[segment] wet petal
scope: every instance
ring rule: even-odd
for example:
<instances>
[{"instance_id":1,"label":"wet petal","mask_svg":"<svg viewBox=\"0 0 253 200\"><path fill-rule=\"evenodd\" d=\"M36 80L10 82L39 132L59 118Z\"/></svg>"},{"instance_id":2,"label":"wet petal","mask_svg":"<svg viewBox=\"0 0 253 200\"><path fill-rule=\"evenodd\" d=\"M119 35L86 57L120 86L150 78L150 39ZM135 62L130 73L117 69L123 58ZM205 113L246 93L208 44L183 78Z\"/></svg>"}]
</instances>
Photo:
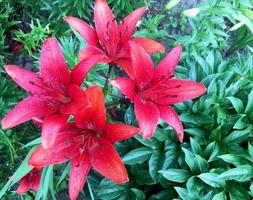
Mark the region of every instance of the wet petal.
<instances>
[{"instance_id":1,"label":"wet petal","mask_svg":"<svg viewBox=\"0 0 253 200\"><path fill-rule=\"evenodd\" d=\"M160 105L164 105L173 104L190 100L198 97L202 95L206 92L206 88L204 84L196 82L190 80L178 79L167 79L169 80L165 80L161 83L157 83L157 84L152 86L148 91L149 94L147 95L147 91L146 90L145 95L154 102Z\"/></svg>"},{"instance_id":2,"label":"wet petal","mask_svg":"<svg viewBox=\"0 0 253 200\"><path fill-rule=\"evenodd\" d=\"M54 115L50 115L46 116L43 122L42 129L42 135L41 133L42 139L42 144L43 148L47 149L52 147L54 144L58 134L61 130L61 128L65 125L68 118L68 116L66 115L56 114L52 114Z\"/></svg>"},{"instance_id":3,"label":"wet petal","mask_svg":"<svg viewBox=\"0 0 253 200\"><path fill-rule=\"evenodd\" d=\"M153 76L154 68L154 67L151 59L142 47L141 47L134 42L129 42L129 43L131 50L131 57L136 80L140 89L143 89L150 85Z\"/></svg>"},{"instance_id":4,"label":"wet petal","mask_svg":"<svg viewBox=\"0 0 253 200\"><path fill-rule=\"evenodd\" d=\"M119 142L117 141L122 141L128 139L132 137L141 131L137 128L136 127L125 124L117 124L107 123L106 126L105 130L102 136L104 138L108 140L112 143Z\"/></svg>"},{"instance_id":5,"label":"wet petal","mask_svg":"<svg viewBox=\"0 0 253 200\"><path fill-rule=\"evenodd\" d=\"M98 40L97 35L94 29L88 24L82 20L75 17L74 17L68 16L70 17L64 17L64 21L66 22L83 37L85 41L89 44L96 46L98 45Z\"/></svg>"},{"instance_id":6,"label":"wet petal","mask_svg":"<svg viewBox=\"0 0 253 200\"><path fill-rule=\"evenodd\" d=\"M115 53L117 45L118 39L118 28L117 23L113 14L106 1L107 0L95 0L94 9L94 18L97 34L99 38L102 43L106 48L109 55L113 55Z\"/></svg>"},{"instance_id":7,"label":"wet petal","mask_svg":"<svg viewBox=\"0 0 253 200\"><path fill-rule=\"evenodd\" d=\"M74 132L69 132L71 131L67 132L59 133L56 140L54 145L50 148L48 149L44 149L41 145L35 149L35 150L32 154L28 162L31 166L37 167L41 167L46 166L53 164L58 164L63 163L74 158L75 157L79 154L80 140L76 135L78 133Z\"/></svg>"},{"instance_id":8,"label":"wet petal","mask_svg":"<svg viewBox=\"0 0 253 200\"><path fill-rule=\"evenodd\" d=\"M79 128L84 128L93 129L98 131L102 131L105 127L106 119L106 111L104 103L104 96L102 91L100 87L96 86L93 86L86 89L85 92L87 99L90 103L90 107L87 108L82 110L75 115L74 116L74 120L76 124Z\"/></svg>"},{"instance_id":9,"label":"wet petal","mask_svg":"<svg viewBox=\"0 0 253 200\"><path fill-rule=\"evenodd\" d=\"M72 70L71 75L71 81L72 83L77 85L81 85L88 72L90 71L93 66L95 66L102 57L100 56L93 56L86 59L84 59L76 65L74 69Z\"/></svg>"},{"instance_id":10,"label":"wet petal","mask_svg":"<svg viewBox=\"0 0 253 200\"><path fill-rule=\"evenodd\" d=\"M162 78L163 77L170 77L172 76L175 69L179 61L182 50L182 46L180 45L178 45L170 51L163 59L158 65L156 69L155 68L155 73L154 77L153 82L155 82Z\"/></svg>"},{"instance_id":11,"label":"wet petal","mask_svg":"<svg viewBox=\"0 0 253 200\"><path fill-rule=\"evenodd\" d=\"M183 125L175 110L170 106L158 106L158 107L160 114L160 118L170 126L173 128L180 142L182 143L184 135L184 132Z\"/></svg>"},{"instance_id":12,"label":"wet petal","mask_svg":"<svg viewBox=\"0 0 253 200\"><path fill-rule=\"evenodd\" d=\"M72 100L68 103L63 104L60 109L60 111L61 113L66 115L75 114L76 112L81 110L81 109L86 107L89 106L89 102L87 100L85 93L82 89L82 88L74 84L71 84L68 89L68 95L71 99Z\"/></svg>"},{"instance_id":13,"label":"wet petal","mask_svg":"<svg viewBox=\"0 0 253 200\"><path fill-rule=\"evenodd\" d=\"M134 100L135 94L136 84L134 80L127 78L116 78L114 79L110 79L110 84L112 85L120 91L123 95L127 96L130 100Z\"/></svg>"},{"instance_id":14,"label":"wet petal","mask_svg":"<svg viewBox=\"0 0 253 200\"><path fill-rule=\"evenodd\" d=\"M156 105L153 103L149 101L147 101L143 99L139 96L136 96L134 102L134 107L136 116L139 126L142 131L141 133L144 139L146 139L152 137L154 133L156 128L159 121L160 114L158 109Z\"/></svg>"},{"instance_id":15,"label":"wet petal","mask_svg":"<svg viewBox=\"0 0 253 200\"><path fill-rule=\"evenodd\" d=\"M59 91L65 91L70 81L70 75L69 77L68 67L65 61L58 42L54 37L53 37L46 39L42 47L40 59L40 63L39 67L40 69L41 75L44 81L49 83L51 87Z\"/></svg>"},{"instance_id":16,"label":"wet petal","mask_svg":"<svg viewBox=\"0 0 253 200\"><path fill-rule=\"evenodd\" d=\"M99 59L98 63L107 63L111 62L111 59L106 56L105 52L97 47L91 45L87 45L83 50L81 50L78 56L80 60L87 59L91 57L92 56L100 56L100 61Z\"/></svg>"},{"instance_id":17,"label":"wet petal","mask_svg":"<svg viewBox=\"0 0 253 200\"><path fill-rule=\"evenodd\" d=\"M110 180L119 184L124 183L128 181L128 176L124 165L120 157L116 151L113 147L111 143L101 138L97 138L93 145L89 150L90 160L90 162L93 168L98 172Z\"/></svg>"},{"instance_id":18,"label":"wet petal","mask_svg":"<svg viewBox=\"0 0 253 200\"><path fill-rule=\"evenodd\" d=\"M89 163L89 158L88 154L84 153L80 156L78 156L71 160L71 165L69 183L69 191L70 199L72 200L76 200L80 191L81 191L85 183L86 178L90 170L91 166L90 161Z\"/></svg>"},{"instance_id":19,"label":"wet petal","mask_svg":"<svg viewBox=\"0 0 253 200\"><path fill-rule=\"evenodd\" d=\"M38 75L33 72L30 71L18 66L12 65L6 65L4 67L8 75L20 86L28 92L32 94L40 93L43 92L43 88L42 88L44 84L42 78Z\"/></svg>"},{"instance_id":20,"label":"wet petal","mask_svg":"<svg viewBox=\"0 0 253 200\"><path fill-rule=\"evenodd\" d=\"M34 117L39 117L51 114L57 111L59 107L59 106L56 102L38 97L34 96L29 96L17 104L2 120L2 129L6 129L14 127L31 119Z\"/></svg>"},{"instance_id":21,"label":"wet petal","mask_svg":"<svg viewBox=\"0 0 253 200\"><path fill-rule=\"evenodd\" d=\"M135 76L133 68L132 62L130 58L121 58L123 59L118 59L114 61L116 64L120 66L131 79L135 79Z\"/></svg>"},{"instance_id":22,"label":"wet petal","mask_svg":"<svg viewBox=\"0 0 253 200\"><path fill-rule=\"evenodd\" d=\"M159 52L163 53L165 50L164 46L161 44L151 39L142 37L135 37L130 40L131 41L132 41L136 43L142 47L143 48L144 48L147 53L151 54Z\"/></svg>"},{"instance_id":23,"label":"wet petal","mask_svg":"<svg viewBox=\"0 0 253 200\"><path fill-rule=\"evenodd\" d=\"M130 39L134 31L136 25L139 20L142 16L147 10L147 7L143 7L135 10L126 17L124 19L121 23L119 27L119 31L121 44L123 44L128 40Z\"/></svg>"}]
</instances>

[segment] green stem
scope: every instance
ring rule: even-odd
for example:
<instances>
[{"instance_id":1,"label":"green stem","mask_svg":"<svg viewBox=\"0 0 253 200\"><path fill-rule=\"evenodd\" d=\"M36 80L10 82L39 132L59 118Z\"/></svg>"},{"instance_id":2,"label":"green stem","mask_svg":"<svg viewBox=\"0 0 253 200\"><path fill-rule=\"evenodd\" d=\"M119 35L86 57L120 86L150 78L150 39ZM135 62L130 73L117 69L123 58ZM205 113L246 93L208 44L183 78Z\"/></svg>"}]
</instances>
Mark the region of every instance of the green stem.
<instances>
[{"instance_id":1,"label":"green stem","mask_svg":"<svg viewBox=\"0 0 253 200\"><path fill-rule=\"evenodd\" d=\"M103 90L104 94L106 95L108 91L108 81L110 77L111 71L112 73L112 68L114 65L113 64L109 64L108 72L107 73L106 80Z\"/></svg>"}]
</instances>

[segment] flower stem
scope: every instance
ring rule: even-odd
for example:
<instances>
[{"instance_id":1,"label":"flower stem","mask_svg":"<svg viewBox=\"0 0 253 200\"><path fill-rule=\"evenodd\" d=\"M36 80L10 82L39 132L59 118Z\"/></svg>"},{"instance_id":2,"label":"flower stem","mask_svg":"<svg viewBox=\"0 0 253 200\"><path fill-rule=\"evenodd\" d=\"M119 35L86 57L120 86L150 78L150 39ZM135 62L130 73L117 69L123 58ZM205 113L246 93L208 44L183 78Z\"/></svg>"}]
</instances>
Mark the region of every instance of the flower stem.
<instances>
[{"instance_id":1,"label":"flower stem","mask_svg":"<svg viewBox=\"0 0 253 200\"><path fill-rule=\"evenodd\" d=\"M107 73L106 80L103 90L104 94L106 95L108 91L108 81L110 77L111 71L112 73L112 69L114 65L115 64L109 64L108 72Z\"/></svg>"}]
</instances>

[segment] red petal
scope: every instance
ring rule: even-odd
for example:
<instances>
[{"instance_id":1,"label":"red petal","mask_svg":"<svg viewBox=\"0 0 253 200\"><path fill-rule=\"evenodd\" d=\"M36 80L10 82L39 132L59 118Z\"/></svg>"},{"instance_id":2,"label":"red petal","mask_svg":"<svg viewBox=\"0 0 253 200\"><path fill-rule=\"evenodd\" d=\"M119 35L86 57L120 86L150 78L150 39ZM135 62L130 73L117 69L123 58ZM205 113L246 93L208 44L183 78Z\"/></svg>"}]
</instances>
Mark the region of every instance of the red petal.
<instances>
[{"instance_id":1,"label":"red petal","mask_svg":"<svg viewBox=\"0 0 253 200\"><path fill-rule=\"evenodd\" d=\"M89 163L89 158L88 154L84 153L80 156L78 156L71 160L71 165L69 183L69 191L70 199L72 200L76 200L80 191L81 191L83 187L87 176L90 170L91 166L90 161Z\"/></svg>"},{"instance_id":2,"label":"red petal","mask_svg":"<svg viewBox=\"0 0 253 200\"><path fill-rule=\"evenodd\" d=\"M65 90L70 81L70 75L69 77L68 67L65 61L58 42L54 37L53 37L46 39L42 47L40 59L40 71L43 78L45 82L48 82L51 86L57 90L61 91Z\"/></svg>"},{"instance_id":3,"label":"red petal","mask_svg":"<svg viewBox=\"0 0 253 200\"><path fill-rule=\"evenodd\" d=\"M134 31L136 25L139 20L142 16L147 10L147 7L143 7L135 10L126 17L124 19L121 23L119 29L121 40L121 44L123 44L128 40L130 39Z\"/></svg>"},{"instance_id":4,"label":"red petal","mask_svg":"<svg viewBox=\"0 0 253 200\"><path fill-rule=\"evenodd\" d=\"M115 54L118 40L118 30L117 23L113 14L106 1L107 0L95 0L94 9L94 17L95 25L97 33L98 36L103 45L107 48L108 55L112 56Z\"/></svg>"},{"instance_id":5,"label":"red petal","mask_svg":"<svg viewBox=\"0 0 253 200\"><path fill-rule=\"evenodd\" d=\"M36 74L35 73L18 66L12 65L6 65L4 67L9 76L20 86L28 92L32 94L36 93L40 93L44 91L43 90L41 87L39 87L35 85L43 86L44 84L42 78L41 78Z\"/></svg>"},{"instance_id":6,"label":"red petal","mask_svg":"<svg viewBox=\"0 0 253 200\"><path fill-rule=\"evenodd\" d=\"M163 53L165 50L164 46L161 44L151 39L142 37L135 37L130 40L131 41L132 41L136 43L142 47L143 48L144 48L147 53L151 54L159 52Z\"/></svg>"},{"instance_id":7,"label":"red petal","mask_svg":"<svg viewBox=\"0 0 253 200\"><path fill-rule=\"evenodd\" d=\"M158 107L160 114L160 118L170 126L173 128L180 142L182 143L184 135L183 125L176 112L171 106L158 106Z\"/></svg>"},{"instance_id":8,"label":"red petal","mask_svg":"<svg viewBox=\"0 0 253 200\"><path fill-rule=\"evenodd\" d=\"M141 133L144 139L146 139L152 137L154 133L156 128L159 121L159 117L160 117L159 111L156 105L149 101L147 101L138 96L135 97L134 106L135 112L138 123L142 131Z\"/></svg>"},{"instance_id":9,"label":"red petal","mask_svg":"<svg viewBox=\"0 0 253 200\"><path fill-rule=\"evenodd\" d=\"M131 57L134 71L136 80L140 89L143 89L148 86L151 82L153 76L154 68L153 64L151 59L142 47L133 42L129 42L129 43L131 50Z\"/></svg>"},{"instance_id":10,"label":"red petal","mask_svg":"<svg viewBox=\"0 0 253 200\"><path fill-rule=\"evenodd\" d=\"M16 191L16 193L21 195L22 194L28 191L29 191L30 187L30 185L29 180L27 176L23 177L20 181L19 185Z\"/></svg>"},{"instance_id":11,"label":"red petal","mask_svg":"<svg viewBox=\"0 0 253 200\"><path fill-rule=\"evenodd\" d=\"M32 119L33 123L34 123L39 126L42 127L43 123L43 119L38 117L33 117Z\"/></svg>"},{"instance_id":12,"label":"red petal","mask_svg":"<svg viewBox=\"0 0 253 200\"><path fill-rule=\"evenodd\" d=\"M181 45L177 45L176 47L171 50L161 62L160 62L155 70L154 78L153 80L154 82L157 81L163 77L163 76L170 77L172 76L175 69L179 61L182 50L182 46Z\"/></svg>"},{"instance_id":13,"label":"red petal","mask_svg":"<svg viewBox=\"0 0 253 200\"><path fill-rule=\"evenodd\" d=\"M140 133L140 129L136 128L136 127L124 124L115 124L107 123L106 126L105 130L102 136L104 138L108 140L112 143L114 143L120 141L125 140L132 137L138 133L139 131Z\"/></svg>"},{"instance_id":14,"label":"red petal","mask_svg":"<svg viewBox=\"0 0 253 200\"><path fill-rule=\"evenodd\" d=\"M86 59L92 56L100 56L100 59L98 63L107 63L111 62L111 59L107 57L103 50L100 49L95 46L89 45L88 45L82 50L81 51L78 56L80 60Z\"/></svg>"},{"instance_id":15,"label":"red petal","mask_svg":"<svg viewBox=\"0 0 253 200\"><path fill-rule=\"evenodd\" d=\"M143 93L147 98L152 99L152 101L158 104L159 105L164 105L173 104L190 100L198 97L202 95L206 92L206 86L201 83L196 82L188 80L178 79L168 79L163 81L161 82L163 83L158 83Z\"/></svg>"},{"instance_id":16,"label":"red petal","mask_svg":"<svg viewBox=\"0 0 253 200\"><path fill-rule=\"evenodd\" d=\"M83 80L86 76L89 71L90 71L93 66L95 66L102 57L100 56L91 56L90 58L84 59L76 65L74 69L72 70L71 75L71 81L73 84L80 85L82 84Z\"/></svg>"},{"instance_id":17,"label":"red petal","mask_svg":"<svg viewBox=\"0 0 253 200\"><path fill-rule=\"evenodd\" d=\"M123 95L127 96L130 100L134 100L135 94L136 85L134 80L127 78L118 78L114 79L110 79L110 81L111 85L112 85L120 91Z\"/></svg>"},{"instance_id":18,"label":"red petal","mask_svg":"<svg viewBox=\"0 0 253 200\"><path fill-rule=\"evenodd\" d=\"M68 95L71 99L71 102L67 103L62 105L60 111L61 113L67 115L74 114L78 111L79 111L83 108L89 106L89 102L88 102L85 94L83 90L79 86L72 84L71 84L68 89Z\"/></svg>"},{"instance_id":19,"label":"red petal","mask_svg":"<svg viewBox=\"0 0 253 200\"><path fill-rule=\"evenodd\" d=\"M56 138L58 134L61 130L61 128L65 125L68 118L69 117L67 115L55 114L52 115L46 116L43 122L42 131L42 135L41 133L42 139L42 144L43 148L47 149L52 147L54 145Z\"/></svg>"},{"instance_id":20,"label":"red petal","mask_svg":"<svg viewBox=\"0 0 253 200\"><path fill-rule=\"evenodd\" d=\"M98 40L97 35L94 29L88 24L80 19L73 17L69 16L71 17L64 17L64 21L66 22L83 37L85 41L89 44L96 46L98 45Z\"/></svg>"},{"instance_id":21,"label":"red petal","mask_svg":"<svg viewBox=\"0 0 253 200\"><path fill-rule=\"evenodd\" d=\"M125 72L131 79L135 79L135 76L132 64L132 62L130 58L127 58L123 59L118 59L115 61L114 62L122 68Z\"/></svg>"},{"instance_id":22,"label":"red petal","mask_svg":"<svg viewBox=\"0 0 253 200\"><path fill-rule=\"evenodd\" d=\"M116 151L113 147L111 143L101 138L97 138L93 145L89 150L90 160L92 167L101 174L107 178L119 184L124 183L128 181L128 176L124 165L120 157Z\"/></svg>"},{"instance_id":23,"label":"red petal","mask_svg":"<svg viewBox=\"0 0 253 200\"><path fill-rule=\"evenodd\" d=\"M44 99L39 97L33 96L29 96L17 104L2 120L2 129L6 129L14 127L33 118L34 117L39 117L51 114L57 111L58 109L58 104L55 102L50 101L52 100Z\"/></svg>"},{"instance_id":24,"label":"red petal","mask_svg":"<svg viewBox=\"0 0 253 200\"><path fill-rule=\"evenodd\" d=\"M78 128L84 128L93 129L97 131L101 131L104 130L106 122L106 111L104 103L104 96L102 91L100 87L96 86L92 86L92 87L87 88L85 92L87 98L90 103L90 107L86 108L74 115L74 120Z\"/></svg>"},{"instance_id":25,"label":"red petal","mask_svg":"<svg viewBox=\"0 0 253 200\"><path fill-rule=\"evenodd\" d=\"M47 166L47 165L63 163L76 157L79 153L80 142L80 138L76 137L76 132L69 132L71 131L67 132L59 133L55 142L55 144L52 148L46 149L44 149L41 144L32 154L28 162L30 166L31 165L37 167Z\"/></svg>"}]
</instances>

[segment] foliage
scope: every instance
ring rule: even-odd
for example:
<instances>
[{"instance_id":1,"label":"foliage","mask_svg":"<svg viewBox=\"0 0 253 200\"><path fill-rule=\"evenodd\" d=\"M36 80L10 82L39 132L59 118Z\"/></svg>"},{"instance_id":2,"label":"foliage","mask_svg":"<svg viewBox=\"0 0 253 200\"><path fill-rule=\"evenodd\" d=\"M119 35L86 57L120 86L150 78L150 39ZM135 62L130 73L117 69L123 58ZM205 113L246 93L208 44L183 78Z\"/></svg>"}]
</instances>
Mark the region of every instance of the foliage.
<instances>
[{"instance_id":1,"label":"foliage","mask_svg":"<svg viewBox=\"0 0 253 200\"><path fill-rule=\"evenodd\" d=\"M116 148L120 153L126 165L130 179L129 183L118 185L102 178L95 172L91 173L80 197L87 199L127 199L150 200L179 199L188 200L253 199L253 134L252 112L253 106L253 77L252 32L252 3L248 0L241 1L233 0L211 0L196 6L201 10L195 17L187 17L182 14L184 10L175 5L175 9L179 9L180 19L164 8L160 13L151 12L142 20L136 35L149 37L163 41L165 39L167 47L181 42L184 47L184 52L176 71L176 77L184 78L203 82L208 88L207 93L199 99L174 105L183 122L186 136L182 145L178 142L172 129L162 122L152 139L142 140L140 136L115 144ZM20 30L12 32L13 36L25 46L24 54L33 54L34 50L38 49L43 39L54 32L58 34L61 29L63 35L60 40L65 57L70 66L74 66L78 62L76 55L84 45L83 41L66 32L67 28L62 28L62 17L66 15L75 15L87 20L91 15L92 1L74 1L75 8L73 10L73 1L65 1L57 0L53 4L48 0L35 1L21 0L20 4L27 13L28 18L26 23L30 23L31 19L38 18L35 24L31 24L31 33L25 33ZM39 132L31 123L27 123L10 131L0 131L2 139L0 143L0 178L0 189L13 173L31 147L39 142L33 139L38 138ZM47 195L57 199L57 195L67 190L69 166L57 165L59 166L45 168L41 178L47 181L40 188L36 196L37 199L47 198ZM106 101L111 115L115 115L129 124L137 125L132 106L129 101L124 104L114 104L122 98L118 92L110 86ZM25 95L7 79L5 74L1 71L0 84L0 101L1 117ZM0 29L0 55L6 55L6 43L4 38L6 31L13 24L7 25L9 13L13 13L13 6L17 3L13 1L10 5L1 6L0 18L1 22ZM110 2L120 17L137 7L149 2L114 0ZM103 85L105 81L105 74L107 70L104 65L97 65L87 77L87 84L91 86L94 82ZM35 199L35 194L31 192L24 196L28 199ZM4 195L8 200L11 196L18 197L12 192L8 192ZM154 55L154 61L158 62L162 55ZM20 149L24 144L34 140L31 144L24 148ZM170 32L172 27L177 29L177 34ZM0 66L4 63L0 56ZM156 3L151 4L151 11ZM18 176L14 175L14 179L18 180ZM55 179L51 178L54 172ZM50 29L45 26L49 25Z\"/></svg>"}]
</instances>

